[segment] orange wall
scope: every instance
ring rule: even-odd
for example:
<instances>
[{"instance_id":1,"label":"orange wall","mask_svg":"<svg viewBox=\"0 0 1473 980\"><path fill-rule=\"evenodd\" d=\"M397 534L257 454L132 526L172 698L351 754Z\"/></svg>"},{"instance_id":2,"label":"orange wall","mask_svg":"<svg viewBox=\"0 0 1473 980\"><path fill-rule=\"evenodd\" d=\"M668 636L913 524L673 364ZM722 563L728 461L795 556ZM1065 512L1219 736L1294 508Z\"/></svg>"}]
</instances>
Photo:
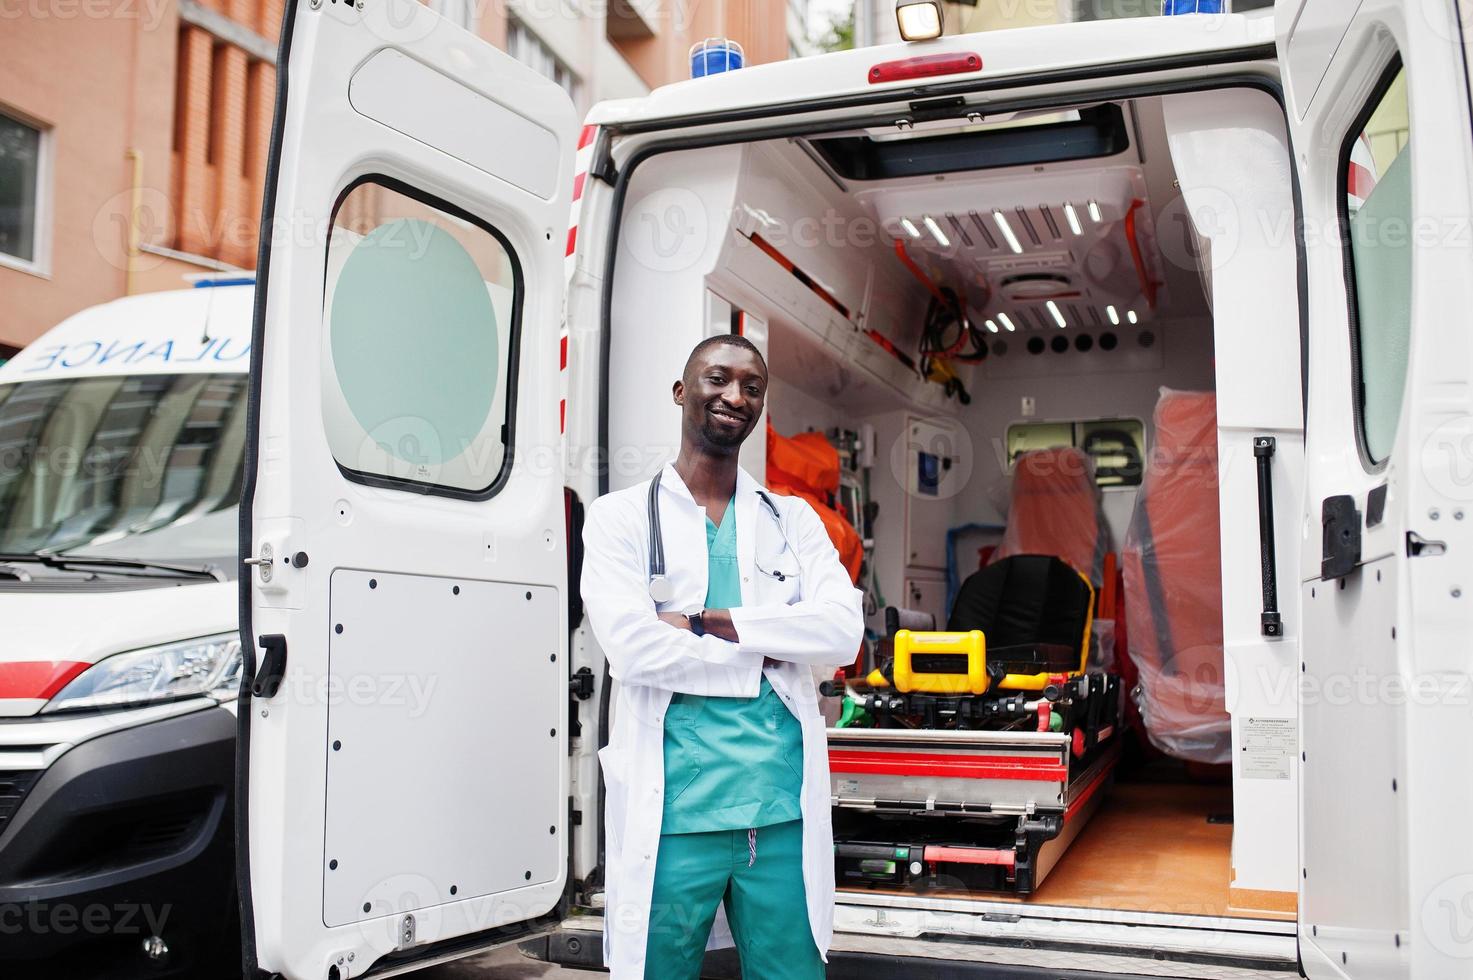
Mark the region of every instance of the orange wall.
<instances>
[{"instance_id":1,"label":"orange wall","mask_svg":"<svg viewBox=\"0 0 1473 980\"><path fill-rule=\"evenodd\" d=\"M44 277L0 266L0 343L21 346L72 312L122 295L125 289L127 214L133 168L126 151L136 149L142 152L144 183L153 188L168 188L171 90L176 19L171 4L141 3L120 6L131 13L87 17L88 5L70 7L71 17L57 16L61 5L40 6L48 15L5 20L0 33L0 107L51 128L51 197L49 274ZM166 194L146 198L157 220L162 220Z\"/></svg>"}]
</instances>

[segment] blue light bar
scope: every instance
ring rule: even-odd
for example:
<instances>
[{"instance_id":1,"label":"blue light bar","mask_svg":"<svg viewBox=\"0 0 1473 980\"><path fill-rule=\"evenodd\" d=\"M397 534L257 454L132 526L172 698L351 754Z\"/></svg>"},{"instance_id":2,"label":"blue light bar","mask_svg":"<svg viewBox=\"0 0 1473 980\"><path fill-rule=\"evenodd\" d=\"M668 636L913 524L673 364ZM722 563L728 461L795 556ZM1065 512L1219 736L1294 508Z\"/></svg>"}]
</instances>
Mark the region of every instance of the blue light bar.
<instances>
[{"instance_id":1,"label":"blue light bar","mask_svg":"<svg viewBox=\"0 0 1473 980\"><path fill-rule=\"evenodd\" d=\"M238 275L202 278L194 281L192 285L195 289L245 285L254 285L256 280L253 274Z\"/></svg>"}]
</instances>

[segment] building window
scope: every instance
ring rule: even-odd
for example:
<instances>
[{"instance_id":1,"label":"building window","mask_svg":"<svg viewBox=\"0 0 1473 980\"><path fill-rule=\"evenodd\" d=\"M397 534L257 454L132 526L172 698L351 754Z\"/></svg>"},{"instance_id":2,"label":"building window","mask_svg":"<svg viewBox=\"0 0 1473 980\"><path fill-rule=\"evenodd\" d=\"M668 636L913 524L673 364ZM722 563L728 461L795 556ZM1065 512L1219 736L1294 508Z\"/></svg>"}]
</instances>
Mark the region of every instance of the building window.
<instances>
[{"instance_id":1,"label":"building window","mask_svg":"<svg viewBox=\"0 0 1473 980\"><path fill-rule=\"evenodd\" d=\"M0 112L0 262L32 271L42 271L45 257L47 157L48 132Z\"/></svg>"},{"instance_id":2,"label":"building window","mask_svg":"<svg viewBox=\"0 0 1473 980\"><path fill-rule=\"evenodd\" d=\"M446 19L467 30L474 32L477 24L476 9L476 0L429 0L428 6Z\"/></svg>"},{"instance_id":3,"label":"building window","mask_svg":"<svg viewBox=\"0 0 1473 980\"><path fill-rule=\"evenodd\" d=\"M577 79L571 69L555 55L551 49L516 19L508 19L507 52L514 58L555 82L576 100Z\"/></svg>"},{"instance_id":4,"label":"building window","mask_svg":"<svg viewBox=\"0 0 1473 980\"><path fill-rule=\"evenodd\" d=\"M1398 59L1387 71L1340 152L1339 173L1343 204L1342 223L1351 256L1349 308L1352 333L1352 354L1358 376L1359 404L1355 406L1365 454L1373 464L1386 460L1393 447L1403 404L1411 329L1411 289L1414 252L1410 129L1405 71Z\"/></svg>"}]
</instances>

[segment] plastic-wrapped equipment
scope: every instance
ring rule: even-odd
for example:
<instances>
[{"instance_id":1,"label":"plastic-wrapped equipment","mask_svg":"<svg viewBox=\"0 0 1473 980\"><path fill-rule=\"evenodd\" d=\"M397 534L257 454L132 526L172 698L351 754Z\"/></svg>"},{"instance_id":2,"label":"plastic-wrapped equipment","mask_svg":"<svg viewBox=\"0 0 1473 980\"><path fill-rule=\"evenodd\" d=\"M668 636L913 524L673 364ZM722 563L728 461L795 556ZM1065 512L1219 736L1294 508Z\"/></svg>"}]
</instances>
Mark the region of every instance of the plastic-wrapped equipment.
<instances>
[{"instance_id":1,"label":"plastic-wrapped equipment","mask_svg":"<svg viewBox=\"0 0 1473 980\"><path fill-rule=\"evenodd\" d=\"M858 520L858 515L843 515L827 503L839 487L840 465L837 451L821 432L803 432L789 438L779 435L769 421L767 425L766 474L767 488L774 493L802 497L815 509L852 580L857 581L863 558L862 539L851 520Z\"/></svg>"},{"instance_id":2,"label":"plastic-wrapped equipment","mask_svg":"<svg viewBox=\"0 0 1473 980\"><path fill-rule=\"evenodd\" d=\"M1217 439L1214 393L1175 391L1163 388L1154 415L1155 437L1123 551L1126 609L1130 633L1130 655L1139 673L1136 699L1150 740L1167 754L1200 763L1224 763L1231 759L1230 721L1224 700Z\"/></svg>"},{"instance_id":3,"label":"plastic-wrapped equipment","mask_svg":"<svg viewBox=\"0 0 1473 980\"><path fill-rule=\"evenodd\" d=\"M1057 556L1088 578L1097 592L1102 586L1104 557L1111 547L1090 457L1079 448L1067 447L1026 452L1015 460L1006 529L1001 543L990 559L994 561L1016 555L1033 554Z\"/></svg>"}]
</instances>

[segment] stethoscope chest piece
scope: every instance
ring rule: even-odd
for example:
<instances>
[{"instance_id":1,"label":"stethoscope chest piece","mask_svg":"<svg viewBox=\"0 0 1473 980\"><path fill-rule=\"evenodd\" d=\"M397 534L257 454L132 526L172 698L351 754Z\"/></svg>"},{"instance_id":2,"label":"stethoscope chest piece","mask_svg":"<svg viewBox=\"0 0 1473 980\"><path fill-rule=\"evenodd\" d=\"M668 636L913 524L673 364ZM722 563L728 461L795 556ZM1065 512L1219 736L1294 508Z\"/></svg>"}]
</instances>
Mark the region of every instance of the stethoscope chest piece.
<instances>
[{"instance_id":1,"label":"stethoscope chest piece","mask_svg":"<svg viewBox=\"0 0 1473 980\"><path fill-rule=\"evenodd\" d=\"M672 584L665 575L653 575L649 581L649 593L653 601L657 603L664 603L670 601L673 597L674 592Z\"/></svg>"}]
</instances>

